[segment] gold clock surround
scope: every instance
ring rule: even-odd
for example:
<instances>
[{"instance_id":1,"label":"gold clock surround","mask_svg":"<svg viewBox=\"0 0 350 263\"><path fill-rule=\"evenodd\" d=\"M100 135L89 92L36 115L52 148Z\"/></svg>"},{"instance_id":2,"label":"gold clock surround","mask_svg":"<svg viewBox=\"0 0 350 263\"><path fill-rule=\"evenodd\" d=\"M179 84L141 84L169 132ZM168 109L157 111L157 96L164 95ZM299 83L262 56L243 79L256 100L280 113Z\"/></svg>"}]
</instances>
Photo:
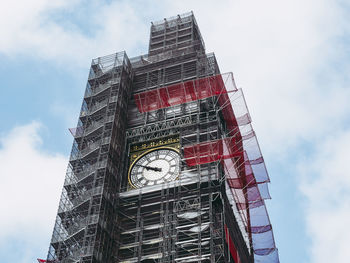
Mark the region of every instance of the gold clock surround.
<instances>
[{"instance_id":1,"label":"gold clock surround","mask_svg":"<svg viewBox=\"0 0 350 263\"><path fill-rule=\"evenodd\" d=\"M147 150L141 151L136 154L137 153L132 153L131 156L130 161L130 165L128 171L128 185L133 189L139 188L137 187L135 187L130 178L131 172L133 168L137 161L141 159L144 156L154 151L165 149L169 150L174 151L180 155L180 149L179 151L180 146L179 143L173 143L166 146L155 147ZM178 177L178 176L174 179L176 180Z\"/></svg>"}]
</instances>

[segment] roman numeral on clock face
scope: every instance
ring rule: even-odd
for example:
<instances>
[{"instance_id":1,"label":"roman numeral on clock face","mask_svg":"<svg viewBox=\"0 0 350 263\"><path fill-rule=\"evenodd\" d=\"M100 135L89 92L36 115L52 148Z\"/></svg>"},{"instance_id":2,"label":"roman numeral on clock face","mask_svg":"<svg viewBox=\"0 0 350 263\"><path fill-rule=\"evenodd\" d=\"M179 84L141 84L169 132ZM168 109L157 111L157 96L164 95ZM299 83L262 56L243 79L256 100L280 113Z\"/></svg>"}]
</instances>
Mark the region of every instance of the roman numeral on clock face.
<instances>
[{"instance_id":1,"label":"roman numeral on clock face","mask_svg":"<svg viewBox=\"0 0 350 263\"><path fill-rule=\"evenodd\" d=\"M171 148L163 148L157 149L145 153L135 160L131 167L129 171L129 180L132 186L136 188L140 188L144 186L150 186L170 182L176 180L179 175L180 156L178 152Z\"/></svg>"}]
</instances>

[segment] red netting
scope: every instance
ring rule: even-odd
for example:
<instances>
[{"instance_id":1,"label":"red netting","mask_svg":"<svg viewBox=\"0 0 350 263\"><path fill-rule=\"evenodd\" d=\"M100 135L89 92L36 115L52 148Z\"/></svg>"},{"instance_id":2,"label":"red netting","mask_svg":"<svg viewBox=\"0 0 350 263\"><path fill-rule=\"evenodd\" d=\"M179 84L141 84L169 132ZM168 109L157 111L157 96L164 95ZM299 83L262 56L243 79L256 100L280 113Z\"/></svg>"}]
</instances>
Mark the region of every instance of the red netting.
<instances>
[{"instance_id":1,"label":"red netting","mask_svg":"<svg viewBox=\"0 0 350 263\"><path fill-rule=\"evenodd\" d=\"M188 166L195 166L195 165L207 163L214 162L220 159L222 154L222 145L221 140L216 140L218 141L212 141L185 147L184 150L184 155L186 162Z\"/></svg>"},{"instance_id":2,"label":"red netting","mask_svg":"<svg viewBox=\"0 0 350 263\"><path fill-rule=\"evenodd\" d=\"M241 176L244 175L245 181L243 185L243 189L247 189L247 193L245 202L240 199L236 198L238 210L243 211L242 216L248 216L249 225L247 227L248 232L250 233L256 261L263 262L279 262L277 250L275 246L272 229L266 208L264 200L270 198L267 185L269 179L265 165L257 139L251 125L248 120L250 120L249 114L242 91L240 89L231 96L230 101L231 106L236 117L238 127L242 140L242 147L244 150L244 169L237 168ZM234 188L240 186L231 183L231 191L238 191ZM230 184L230 178L227 183Z\"/></svg>"},{"instance_id":3,"label":"red netting","mask_svg":"<svg viewBox=\"0 0 350 263\"><path fill-rule=\"evenodd\" d=\"M147 112L181 104L214 96L220 96L220 95L231 91L236 90L231 73L223 75L218 75L200 79L188 81L143 92L134 94L134 100L140 112Z\"/></svg>"},{"instance_id":4,"label":"red netting","mask_svg":"<svg viewBox=\"0 0 350 263\"><path fill-rule=\"evenodd\" d=\"M245 203L237 203L237 205L238 209L243 210L244 210L257 207L264 205L264 204L263 200L259 200L255 202Z\"/></svg>"},{"instance_id":5,"label":"red netting","mask_svg":"<svg viewBox=\"0 0 350 263\"><path fill-rule=\"evenodd\" d=\"M257 234L269 231L273 228L272 227L271 225L267 225L265 226L251 227L251 231L253 234Z\"/></svg>"},{"instance_id":6,"label":"red netting","mask_svg":"<svg viewBox=\"0 0 350 263\"><path fill-rule=\"evenodd\" d=\"M275 246L272 229L266 209L264 200L270 198L267 185L269 179L265 165L255 133L251 125L251 120L242 91L235 86L232 73L220 75L185 82L140 93L134 95L135 102L140 112L146 112L156 110L210 97L216 96L223 117L226 125L226 138L218 140L203 142L193 145L185 146L183 150L185 159L188 166L194 166L207 163L218 162L222 165L225 175L227 188L226 192L234 202L235 210L237 210L245 227L254 250L255 256L262 262L279 262L277 250ZM228 236L226 236L229 244L231 244ZM229 247L232 254L233 248Z\"/></svg>"}]
</instances>

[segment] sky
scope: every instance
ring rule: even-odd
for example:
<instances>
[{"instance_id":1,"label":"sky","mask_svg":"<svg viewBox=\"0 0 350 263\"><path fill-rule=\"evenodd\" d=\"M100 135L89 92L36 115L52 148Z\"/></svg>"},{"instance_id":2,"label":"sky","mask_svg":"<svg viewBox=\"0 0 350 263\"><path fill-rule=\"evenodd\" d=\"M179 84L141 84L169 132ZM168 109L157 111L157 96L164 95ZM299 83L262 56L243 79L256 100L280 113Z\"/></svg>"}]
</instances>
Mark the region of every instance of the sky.
<instances>
[{"instance_id":1,"label":"sky","mask_svg":"<svg viewBox=\"0 0 350 263\"><path fill-rule=\"evenodd\" d=\"M270 188L272 199L266 202L272 223L281 263L339 263L348 262L347 248L350 243L350 173L346 170L350 160L350 19L350 0L225 0L217 1L177 0L114 1L100 0L25 0L2 2L0 12L0 178L2 189L0 193L0 263L29 263L46 257L73 139L67 129L76 126L89 70L91 59L125 50L130 58L147 52L150 22L190 11L194 12L208 52L215 52L222 73L233 72L237 86L243 89L271 181Z\"/></svg>"}]
</instances>

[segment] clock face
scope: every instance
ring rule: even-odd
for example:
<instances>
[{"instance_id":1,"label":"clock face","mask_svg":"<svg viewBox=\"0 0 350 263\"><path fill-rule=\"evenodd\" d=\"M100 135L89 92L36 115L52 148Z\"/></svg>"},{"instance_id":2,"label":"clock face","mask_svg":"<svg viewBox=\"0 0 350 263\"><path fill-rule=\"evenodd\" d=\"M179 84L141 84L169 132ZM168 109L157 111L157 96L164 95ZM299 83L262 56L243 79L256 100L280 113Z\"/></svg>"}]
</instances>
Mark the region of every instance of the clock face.
<instances>
[{"instance_id":1,"label":"clock face","mask_svg":"<svg viewBox=\"0 0 350 263\"><path fill-rule=\"evenodd\" d=\"M179 173L180 156L178 152L171 148L162 148L147 152L140 156L133 163L129 171L129 181L133 187L138 188L165 183L165 182L169 182L174 180L178 177Z\"/></svg>"}]
</instances>

